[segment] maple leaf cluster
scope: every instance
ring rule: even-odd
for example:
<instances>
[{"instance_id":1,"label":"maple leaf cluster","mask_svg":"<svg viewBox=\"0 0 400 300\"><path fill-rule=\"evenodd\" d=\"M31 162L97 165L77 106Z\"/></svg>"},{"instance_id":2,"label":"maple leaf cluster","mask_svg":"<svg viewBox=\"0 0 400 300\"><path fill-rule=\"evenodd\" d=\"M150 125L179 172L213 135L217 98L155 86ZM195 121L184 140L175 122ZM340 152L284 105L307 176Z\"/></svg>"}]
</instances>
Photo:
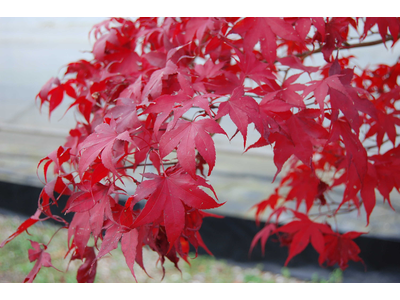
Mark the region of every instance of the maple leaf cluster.
<instances>
[{"instance_id":1,"label":"maple leaf cluster","mask_svg":"<svg viewBox=\"0 0 400 300\"><path fill-rule=\"evenodd\" d=\"M400 60L392 66L383 65L366 69L351 69L352 58L343 50L393 41L392 46L399 40L400 18L139 18L135 20L113 18L94 26L93 61L82 60L68 64L64 78L51 78L36 95L41 107L48 106L49 116L64 101L70 101L69 109L76 108L77 126L70 131L66 143L40 161L38 169L43 170L46 183L40 195L38 212L26 221L1 246L6 244L38 221L51 218L62 223L67 230L70 259L83 261L77 275L78 282L93 282L96 274L97 261L120 245L133 276L135 262L144 270L142 248L146 246L158 253L162 265L168 258L177 268L180 257L188 262L190 244L196 252L199 246L209 252L199 233L203 218L213 216L207 210L222 206L213 188L206 180L215 167L216 151L212 137L217 134L235 139L240 132L246 151L258 147L272 146L277 174L283 173L280 184L273 195L256 205L256 221L266 209L271 209L266 225L254 238L251 248L260 240L263 248L270 235L277 234L281 243L289 247L287 263L310 243L320 255L319 263L346 269L350 260L361 261L359 248L353 240L363 233L357 232L340 233L330 225L337 214L364 208L368 222L376 202L375 189L390 203L390 192L400 189L400 152L396 125L400 127L399 88ZM41 267L52 267L49 254L35 242L28 258L38 261L26 280L31 282ZM50 207L57 204L61 195L70 196L62 212L74 214L71 223L52 213ZM220 125L221 118L229 116L238 131L230 137ZM322 53L325 63L318 67L305 65L306 58ZM251 123L260 136L255 144L247 145L247 132ZM328 195L339 187L344 189L342 201L337 203ZM136 184L136 192L132 195L126 191L126 182ZM292 215L292 219L281 227L282 215ZM372 42L363 40L376 35L382 39ZM134 205L141 201L146 203L142 209ZM48 181L50 171L54 178Z\"/></svg>"}]
</instances>

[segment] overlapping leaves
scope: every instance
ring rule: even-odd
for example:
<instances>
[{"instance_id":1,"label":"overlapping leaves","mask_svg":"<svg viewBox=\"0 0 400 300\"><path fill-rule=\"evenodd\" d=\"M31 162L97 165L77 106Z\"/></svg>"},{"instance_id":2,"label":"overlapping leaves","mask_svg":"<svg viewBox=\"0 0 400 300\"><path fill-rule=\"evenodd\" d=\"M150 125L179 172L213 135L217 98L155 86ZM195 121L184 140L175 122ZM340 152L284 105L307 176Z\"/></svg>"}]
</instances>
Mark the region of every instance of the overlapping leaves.
<instances>
[{"instance_id":1,"label":"overlapping leaves","mask_svg":"<svg viewBox=\"0 0 400 300\"><path fill-rule=\"evenodd\" d=\"M360 261L359 250L353 240L361 234L353 232L342 234L333 231L327 222L313 220L308 215L317 206L320 218L327 221L337 213L364 206L368 221L376 203L375 189L390 203L390 192L400 188L400 182L394 174L399 172L399 149L396 131L400 123L398 110L400 65L388 66L382 65L374 70L364 70L360 76L349 64L350 58L340 58L337 49L354 47L349 42L349 28L364 25L359 41L365 39L376 24L383 43L393 39L392 47L398 40L400 18L301 18L140 18L134 21L115 17L94 26L93 61L82 60L68 64L65 79L51 78L37 94L41 109L48 104L49 116L65 101L72 101L67 109L77 108L77 125L71 131L65 144L40 161L39 168L43 168L45 185L39 199L39 210L2 243L1 247L39 221L40 213L61 222L68 227L68 246L71 260L83 260L77 276L78 282L94 282L97 261L115 249L120 241L128 267L134 276L133 264L137 263L144 270L142 248L146 245L159 254L161 263L168 259L177 266L180 257L188 262L190 245L207 249L199 233L203 218L212 215L202 210L220 207L215 192L202 174L206 164L210 176L216 163L216 151L212 137L216 134L228 135L218 122L228 115L247 146L249 124L253 124L260 136L259 140L247 149L269 145L273 147L277 175L284 172L280 185L271 196L257 205L256 220L267 208L272 210L267 225L254 239L251 248L260 240L263 248L270 234L278 234L282 244L289 246L287 263L310 243L320 255L320 262L346 268L349 260ZM44 245L33 242L29 258L37 261L26 281L32 281L40 268L53 266ZM52 213L51 206L57 205L60 195L70 196L63 212L75 213L70 224ZM279 228L279 219L290 211L285 205L296 200L295 220ZM321 51L326 62L325 66L306 66L304 58ZM325 195L338 186L344 186L343 198L339 204ZM378 152L371 156L364 144L372 141ZM129 182L137 186L133 196L125 185ZM134 207L139 201L147 202L142 210ZM92 236L96 245L87 246ZM51 169L55 179L47 180ZM210 190L214 197L202 190Z\"/></svg>"}]
</instances>

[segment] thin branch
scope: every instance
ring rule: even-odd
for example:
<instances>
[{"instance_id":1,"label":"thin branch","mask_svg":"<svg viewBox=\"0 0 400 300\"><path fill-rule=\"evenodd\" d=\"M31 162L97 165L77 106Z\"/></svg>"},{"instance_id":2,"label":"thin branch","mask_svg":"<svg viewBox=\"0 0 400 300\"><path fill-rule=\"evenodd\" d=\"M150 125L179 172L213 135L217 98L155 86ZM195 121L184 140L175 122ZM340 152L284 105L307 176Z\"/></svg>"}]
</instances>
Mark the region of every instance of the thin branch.
<instances>
[{"instance_id":1,"label":"thin branch","mask_svg":"<svg viewBox=\"0 0 400 300\"><path fill-rule=\"evenodd\" d=\"M140 164L136 165L138 166L131 165L122 167L118 167L117 169L130 169L138 167L152 166L154 164L150 163L144 163ZM166 165L174 165L178 163L176 162L167 162L162 164Z\"/></svg>"},{"instance_id":2,"label":"thin branch","mask_svg":"<svg viewBox=\"0 0 400 300\"><path fill-rule=\"evenodd\" d=\"M322 215L318 213L318 214L316 213L312 214L308 214L309 217L317 217L325 215L327 217L333 217L337 215L344 214L351 212L358 209L357 207L353 207L355 208L344 209L340 209L340 210L336 212L336 210L329 210L323 213Z\"/></svg>"},{"instance_id":3,"label":"thin branch","mask_svg":"<svg viewBox=\"0 0 400 300\"><path fill-rule=\"evenodd\" d=\"M62 229L68 228L65 226L58 228L55 232L51 237L50 239L46 245L48 248L48 246L52 240L55 235Z\"/></svg>"},{"instance_id":4,"label":"thin branch","mask_svg":"<svg viewBox=\"0 0 400 300\"><path fill-rule=\"evenodd\" d=\"M284 77L282 82L284 83L286 80L288 73L288 71L292 68L289 68L284 71L285 73Z\"/></svg>"},{"instance_id":5,"label":"thin branch","mask_svg":"<svg viewBox=\"0 0 400 300\"><path fill-rule=\"evenodd\" d=\"M265 97L257 95L253 94L255 95L245 93L244 95L247 96L255 98L262 99Z\"/></svg>"},{"instance_id":6,"label":"thin branch","mask_svg":"<svg viewBox=\"0 0 400 300\"><path fill-rule=\"evenodd\" d=\"M384 42L383 39L378 40L369 42L354 44L349 44L345 45L342 47L336 47L336 50L349 49L363 47L372 46L388 42L389 41L393 40L393 36L389 36ZM314 54L319 53L321 52L323 47L321 47L314 51L310 51L300 54L295 55L300 58L304 58L308 56Z\"/></svg>"},{"instance_id":7,"label":"thin branch","mask_svg":"<svg viewBox=\"0 0 400 300\"><path fill-rule=\"evenodd\" d=\"M378 145L372 145L364 148L367 150L374 149L374 148L378 148ZM381 146L386 143L392 141L389 139L382 141ZM374 136L370 137L368 138L374 138ZM396 137L398 136L400 135L396 135Z\"/></svg>"},{"instance_id":8,"label":"thin branch","mask_svg":"<svg viewBox=\"0 0 400 300\"><path fill-rule=\"evenodd\" d=\"M144 176L146 169L147 164L148 166L147 160L151 151L152 151L150 148L146 155L146 159L145 159L143 171L141 179L141 182L143 182Z\"/></svg>"},{"instance_id":9,"label":"thin branch","mask_svg":"<svg viewBox=\"0 0 400 300\"><path fill-rule=\"evenodd\" d=\"M215 120L216 122L216 123L220 124L222 119L222 117L218 118L220 119ZM210 133L210 135L212 138L215 134L216 133Z\"/></svg>"}]
</instances>

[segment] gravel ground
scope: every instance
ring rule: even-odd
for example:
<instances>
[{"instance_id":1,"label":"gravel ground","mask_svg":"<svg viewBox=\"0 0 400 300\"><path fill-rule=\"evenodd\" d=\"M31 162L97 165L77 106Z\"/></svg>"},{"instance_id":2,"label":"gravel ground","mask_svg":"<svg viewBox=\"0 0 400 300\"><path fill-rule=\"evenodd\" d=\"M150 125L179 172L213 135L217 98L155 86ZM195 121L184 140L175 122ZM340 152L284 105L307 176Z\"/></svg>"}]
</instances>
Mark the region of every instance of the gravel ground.
<instances>
[{"instance_id":1,"label":"gravel ground","mask_svg":"<svg viewBox=\"0 0 400 300\"><path fill-rule=\"evenodd\" d=\"M148 249L144 249L144 264L150 277L138 266L134 266L138 283L179 283L190 282L194 283L229 282L233 283L252 282L258 283L265 282L271 283L298 282L305 282L298 279L291 277L289 269L283 269L281 274L262 271L262 263L250 268L238 266L209 256L201 256L191 260L191 267L182 260L178 263L182 272L178 270L168 261L165 265L166 273L165 277L161 282L162 272L161 265L156 263L158 258L157 254ZM22 282L33 266L28 259L29 239L46 243L57 229L55 225L38 223L29 230L30 236L25 232L0 250L0 282ZM66 272L59 272L51 268L42 268L34 282L76 282L76 273L79 263L75 261L68 266L68 258L63 260L67 247L67 230L61 230L54 238L47 251L51 254L53 266ZM126 264L125 260L119 247L99 261L97 271L96 282L100 283L113 282L135 282ZM14 232L24 219L18 216L0 214L0 242L5 239Z\"/></svg>"}]
</instances>

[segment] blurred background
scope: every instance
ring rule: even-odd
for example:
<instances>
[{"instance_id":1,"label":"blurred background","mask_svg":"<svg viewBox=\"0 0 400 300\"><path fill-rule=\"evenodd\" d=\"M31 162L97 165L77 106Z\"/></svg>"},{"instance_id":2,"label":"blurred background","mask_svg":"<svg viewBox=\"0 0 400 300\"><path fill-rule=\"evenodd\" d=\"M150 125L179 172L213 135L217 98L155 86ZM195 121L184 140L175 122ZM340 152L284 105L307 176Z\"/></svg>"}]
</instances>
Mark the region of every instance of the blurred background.
<instances>
[{"instance_id":1,"label":"blurred background","mask_svg":"<svg viewBox=\"0 0 400 300\"><path fill-rule=\"evenodd\" d=\"M0 207L0 237L1 241L14 232L24 217L10 212L10 205L17 208L23 206L28 201L36 205L37 199L36 191L44 186L36 174L38 161L63 144L68 132L75 124L75 118L72 112L62 115L70 103L66 102L56 109L50 120L45 107L41 114L34 98L41 88L51 77L62 77L66 64L81 59L92 60L90 51L94 41L89 39L89 32L93 25L106 18L2 18L0 20L0 188L0 203L7 204ZM231 143L225 138L216 135L217 162L213 173L209 180L216 191L220 201L227 203L213 212L229 217L228 220L253 220L255 211L249 210L253 205L266 198L272 193L278 183L271 183L276 170L272 160L271 149L254 149L243 155L243 139L238 135ZM171 277L167 274L166 281L212 281L218 280L232 282L295 281L293 274L304 280L331 280L336 281L342 279L341 274L332 269L324 270L320 274L307 271L307 276L301 271L282 269L283 263L269 267L274 273L268 272L266 264L261 262L256 265L233 265L211 259L209 263L204 261L194 260L192 269L184 268L182 277L178 271L171 271ZM398 194L393 193L394 212L378 198L378 204L371 216L370 225L365 228L366 218L364 212L354 212L338 218L339 230L344 231L355 231L370 232L369 236L377 239L391 241L400 241L400 203ZM21 282L33 265L28 262L26 249L30 246L26 234L0 250L0 281ZM396 47L388 51L381 45L352 51L358 58L358 66L365 66L371 63L394 63L400 55L400 42ZM103 282L133 280L121 254L118 259L124 267L124 273L118 267L114 270L111 264L112 259L104 259L105 269L109 272L98 280ZM34 237L40 236L47 242L55 228L42 224L37 226ZM61 280L56 270L47 271L54 275L37 280L48 281L73 281L75 274L72 270ZM235 130L226 117L221 125L231 137ZM249 128L248 146L258 139L258 135ZM317 55L308 65L319 65L322 60L322 55ZM58 251L60 260L58 268L63 269L62 257L65 253L65 249ZM154 283L161 279L159 266L157 270ZM149 265L154 265L154 257L149 253ZM22 190L26 191L22 199L15 198ZM144 276L139 282L147 282L147 276L142 272ZM243 231L242 236L249 235L249 231ZM251 244L243 244L247 250ZM60 241L66 243L65 235ZM335 195L340 198L341 190ZM241 231L235 227L237 235Z\"/></svg>"}]
</instances>

